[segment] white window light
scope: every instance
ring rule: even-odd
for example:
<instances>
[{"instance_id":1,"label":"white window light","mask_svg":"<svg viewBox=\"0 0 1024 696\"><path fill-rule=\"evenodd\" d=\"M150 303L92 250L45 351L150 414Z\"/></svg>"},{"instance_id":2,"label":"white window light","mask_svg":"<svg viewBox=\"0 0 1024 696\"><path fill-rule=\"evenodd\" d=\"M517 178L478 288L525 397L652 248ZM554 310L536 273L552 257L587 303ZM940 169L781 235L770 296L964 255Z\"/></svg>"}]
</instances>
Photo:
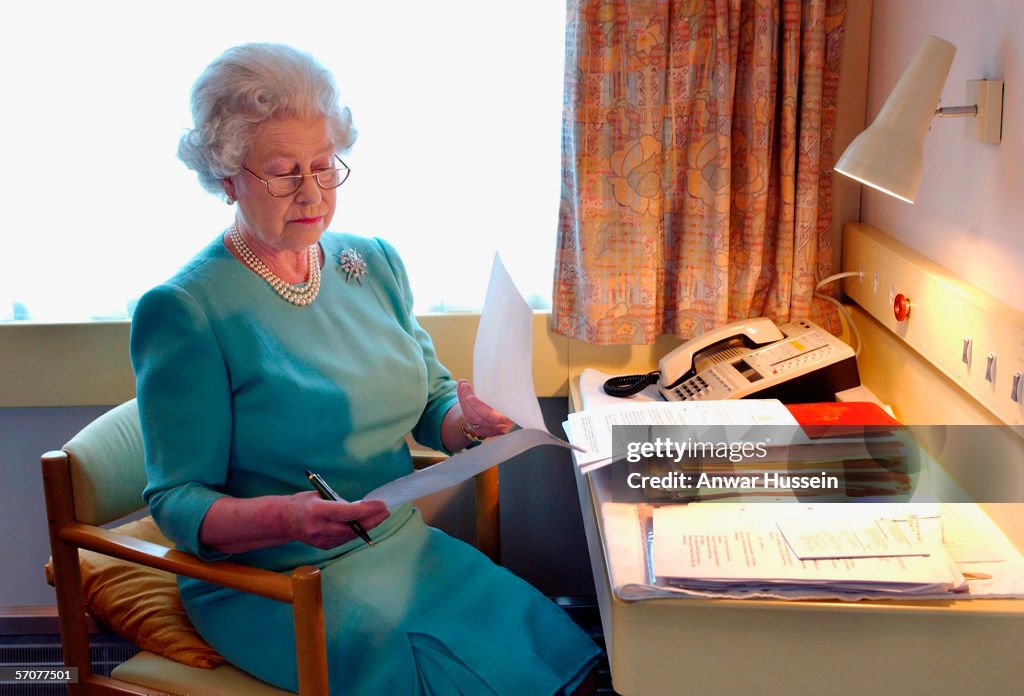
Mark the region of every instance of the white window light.
<instances>
[{"instance_id":1,"label":"white window light","mask_svg":"<svg viewBox=\"0 0 1024 696\"><path fill-rule=\"evenodd\" d=\"M560 147L565 25L565 6L550 0L526 0L511 7L472 0L307 3L301 21L282 21L280 3L259 0L210 2L190 0L141 6L127 2L61 2L12 5L1 28L0 57L8 67L4 83L12 101L2 117L8 136L0 181L8 203L0 231L0 321L18 318L57 322L127 317L135 297L168 277L230 222L234 210L204 191L175 155L178 137L189 124L188 95L193 81L210 61L228 47L249 41L282 41L308 51L333 71L361 135L346 160L353 175L341 190L332 229L385 238L396 246L407 266L419 311L472 310L481 307L493 253L498 250L523 293L539 308L550 302L560 189Z\"/></svg>"}]
</instances>

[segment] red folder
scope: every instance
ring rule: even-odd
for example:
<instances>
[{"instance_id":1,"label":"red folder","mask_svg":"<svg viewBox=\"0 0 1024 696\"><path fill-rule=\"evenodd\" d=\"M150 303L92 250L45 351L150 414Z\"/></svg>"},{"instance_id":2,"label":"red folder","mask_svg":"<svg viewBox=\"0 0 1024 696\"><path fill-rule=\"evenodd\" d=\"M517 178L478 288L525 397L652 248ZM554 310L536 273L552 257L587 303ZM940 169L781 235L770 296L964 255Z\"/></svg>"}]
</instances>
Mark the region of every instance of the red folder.
<instances>
[{"instance_id":1,"label":"red folder","mask_svg":"<svg viewBox=\"0 0 1024 696\"><path fill-rule=\"evenodd\" d=\"M787 407L807 435L812 438L831 437L847 437L860 435L873 436L888 434L900 428L901 424L875 403L867 402L823 402L823 403L789 404Z\"/></svg>"}]
</instances>

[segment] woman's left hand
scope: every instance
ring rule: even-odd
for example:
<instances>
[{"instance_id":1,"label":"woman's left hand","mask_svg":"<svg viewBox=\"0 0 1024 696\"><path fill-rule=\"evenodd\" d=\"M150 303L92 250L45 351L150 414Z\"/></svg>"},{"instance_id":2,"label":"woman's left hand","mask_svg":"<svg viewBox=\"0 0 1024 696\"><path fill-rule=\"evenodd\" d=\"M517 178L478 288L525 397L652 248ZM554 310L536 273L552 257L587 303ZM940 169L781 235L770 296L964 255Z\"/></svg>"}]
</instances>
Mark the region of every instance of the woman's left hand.
<instances>
[{"instance_id":1,"label":"woman's left hand","mask_svg":"<svg viewBox=\"0 0 1024 696\"><path fill-rule=\"evenodd\" d=\"M480 400L476 395L468 381L461 379L458 383L457 392L463 421L466 431L480 439L505 434L514 427L514 422L501 413Z\"/></svg>"}]
</instances>

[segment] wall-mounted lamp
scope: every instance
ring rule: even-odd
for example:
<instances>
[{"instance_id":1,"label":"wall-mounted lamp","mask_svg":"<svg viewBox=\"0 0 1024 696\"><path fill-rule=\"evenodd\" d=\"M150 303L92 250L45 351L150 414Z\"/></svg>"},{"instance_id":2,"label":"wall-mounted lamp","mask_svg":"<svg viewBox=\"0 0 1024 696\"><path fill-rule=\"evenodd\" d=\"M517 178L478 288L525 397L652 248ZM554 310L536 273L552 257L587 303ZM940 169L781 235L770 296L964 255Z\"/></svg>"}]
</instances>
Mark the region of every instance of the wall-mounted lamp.
<instances>
[{"instance_id":1,"label":"wall-mounted lamp","mask_svg":"<svg viewBox=\"0 0 1024 696\"><path fill-rule=\"evenodd\" d=\"M987 143L999 143L1001 135L1003 82L993 80L974 80L968 82L968 106L936 108L956 49L954 45L940 38L928 36L889 96L874 122L849 145L834 167L835 171L912 204L918 191L922 173L923 143L933 117L968 117L965 137Z\"/></svg>"}]
</instances>

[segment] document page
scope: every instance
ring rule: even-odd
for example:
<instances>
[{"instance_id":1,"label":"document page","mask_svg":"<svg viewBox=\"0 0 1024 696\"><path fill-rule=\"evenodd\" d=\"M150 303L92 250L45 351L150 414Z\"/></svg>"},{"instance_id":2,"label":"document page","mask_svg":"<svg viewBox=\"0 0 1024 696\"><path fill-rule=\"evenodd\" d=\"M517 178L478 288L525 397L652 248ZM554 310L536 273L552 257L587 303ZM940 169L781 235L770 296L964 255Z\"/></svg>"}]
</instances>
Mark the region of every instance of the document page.
<instances>
[{"instance_id":1,"label":"document page","mask_svg":"<svg viewBox=\"0 0 1024 696\"><path fill-rule=\"evenodd\" d=\"M931 588L941 585L951 586L958 582L948 559L940 546L935 554L926 556L875 558L802 560L794 553L778 528L779 511L776 506L745 506L733 504L700 503L691 505L674 505L659 507L654 512L654 570L657 577L736 583L785 582L789 584L821 584L847 587L877 584L890 586L915 585Z\"/></svg>"},{"instance_id":2,"label":"document page","mask_svg":"<svg viewBox=\"0 0 1024 696\"><path fill-rule=\"evenodd\" d=\"M569 444L550 433L546 428L533 385L532 372L532 312L516 287L496 253L483 311L477 332L474 351L474 389L481 400L506 415L522 428L501 436L489 438L479 446L464 450L432 466L389 482L366 494L363 499L382 500L392 507L453 486L474 476L531 448L543 445L552 445L569 448Z\"/></svg>"},{"instance_id":3,"label":"document page","mask_svg":"<svg viewBox=\"0 0 1024 696\"><path fill-rule=\"evenodd\" d=\"M473 388L481 400L510 418L522 428L535 428L547 431L535 391L532 373L532 311L519 292L500 259L496 253L474 346L473 365Z\"/></svg>"},{"instance_id":4,"label":"document page","mask_svg":"<svg viewBox=\"0 0 1024 696\"><path fill-rule=\"evenodd\" d=\"M898 520L859 511L855 505L852 510L833 509L824 514L818 509L806 510L781 520L776 524L792 551L800 560L910 556L926 556L931 552L924 539L916 533L918 525L912 520Z\"/></svg>"},{"instance_id":5,"label":"document page","mask_svg":"<svg viewBox=\"0 0 1024 696\"><path fill-rule=\"evenodd\" d=\"M455 485L532 448L543 445L551 445L568 448L569 444L545 431L532 428L516 430L500 437L490 438L477 447L465 450L429 467L391 481L366 494L363 500L382 500L391 508Z\"/></svg>"},{"instance_id":6,"label":"document page","mask_svg":"<svg viewBox=\"0 0 1024 696\"><path fill-rule=\"evenodd\" d=\"M719 426L725 428L725 434L732 440L740 441L751 425L769 425L798 427L795 419L779 400L744 399L740 400L694 402L625 402L620 405L603 406L569 414L569 434L571 443L585 450L577 455L577 464L584 473L611 463L613 455L613 426L635 426L637 442L647 438L646 426Z\"/></svg>"}]
</instances>

